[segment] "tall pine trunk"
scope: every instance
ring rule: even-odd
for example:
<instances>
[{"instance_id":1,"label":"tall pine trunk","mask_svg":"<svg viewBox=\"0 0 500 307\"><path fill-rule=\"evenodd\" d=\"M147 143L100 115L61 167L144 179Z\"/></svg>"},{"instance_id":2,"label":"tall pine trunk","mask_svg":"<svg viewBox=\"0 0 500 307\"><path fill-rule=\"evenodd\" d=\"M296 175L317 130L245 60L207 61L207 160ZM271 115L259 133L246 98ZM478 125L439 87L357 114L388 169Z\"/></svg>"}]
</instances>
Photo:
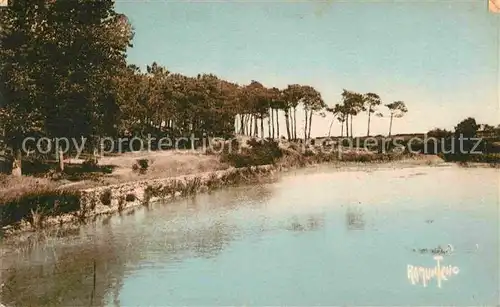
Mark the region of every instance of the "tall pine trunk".
<instances>
[{"instance_id":1,"label":"tall pine trunk","mask_svg":"<svg viewBox=\"0 0 500 307\"><path fill-rule=\"evenodd\" d=\"M253 117L252 115L248 115L248 127L247 134L248 136L252 136L253 132Z\"/></svg>"},{"instance_id":2,"label":"tall pine trunk","mask_svg":"<svg viewBox=\"0 0 500 307\"><path fill-rule=\"evenodd\" d=\"M350 124L350 128L351 138L353 138L353 116L351 113Z\"/></svg>"},{"instance_id":3,"label":"tall pine trunk","mask_svg":"<svg viewBox=\"0 0 500 307\"><path fill-rule=\"evenodd\" d=\"M261 138L264 139L264 129L263 118L263 114L261 114L260 122L261 126Z\"/></svg>"},{"instance_id":4,"label":"tall pine trunk","mask_svg":"<svg viewBox=\"0 0 500 307\"><path fill-rule=\"evenodd\" d=\"M330 137L331 136L331 132L332 126L334 122L335 118L334 119L333 118L329 127L328 137Z\"/></svg>"},{"instance_id":5,"label":"tall pine trunk","mask_svg":"<svg viewBox=\"0 0 500 307\"><path fill-rule=\"evenodd\" d=\"M272 113L272 109L270 110L268 110L268 136L269 138L273 138L272 133L273 132L271 128L271 119L274 119L274 116L273 118L271 111ZM273 125L273 129L274 131L274 127Z\"/></svg>"},{"instance_id":6,"label":"tall pine trunk","mask_svg":"<svg viewBox=\"0 0 500 307\"><path fill-rule=\"evenodd\" d=\"M297 129L296 114L296 107L294 107L294 116L293 114L294 120L294 136L293 136L296 141L297 137Z\"/></svg>"},{"instance_id":7,"label":"tall pine trunk","mask_svg":"<svg viewBox=\"0 0 500 307\"><path fill-rule=\"evenodd\" d=\"M289 141L291 140L290 123L290 119L289 108L285 109L285 119L287 132L288 140Z\"/></svg>"},{"instance_id":8,"label":"tall pine trunk","mask_svg":"<svg viewBox=\"0 0 500 307\"><path fill-rule=\"evenodd\" d=\"M246 117L247 116L243 115L242 120L242 134L245 135L246 133Z\"/></svg>"},{"instance_id":9,"label":"tall pine trunk","mask_svg":"<svg viewBox=\"0 0 500 307\"><path fill-rule=\"evenodd\" d=\"M270 138L271 136L273 140L275 137L275 132L274 115L274 110L272 107L270 110L270 119L271 123L270 124L272 127L272 136L270 131ZM271 132L271 129L270 130Z\"/></svg>"},{"instance_id":10,"label":"tall pine trunk","mask_svg":"<svg viewBox=\"0 0 500 307\"><path fill-rule=\"evenodd\" d=\"M276 112L276 126L277 138L280 139L280 134L279 119L279 109L277 109Z\"/></svg>"},{"instance_id":11,"label":"tall pine trunk","mask_svg":"<svg viewBox=\"0 0 500 307\"><path fill-rule=\"evenodd\" d=\"M258 119L256 115L254 115L254 137L258 137Z\"/></svg>"},{"instance_id":12,"label":"tall pine trunk","mask_svg":"<svg viewBox=\"0 0 500 307\"><path fill-rule=\"evenodd\" d=\"M308 126L308 111L306 110L304 110L305 117L304 132L304 144L307 140L307 136Z\"/></svg>"},{"instance_id":13,"label":"tall pine trunk","mask_svg":"<svg viewBox=\"0 0 500 307\"><path fill-rule=\"evenodd\" d=\"M389 137L391 137L392 128L393 118L393 114L391 114L390 121L389 133Z\"/></svg>"},{"instance_id":14,"label":"tall pine trunk","mask_svg":"<svg viewBox=\"0 0 500 307\"><path fill-rule=\"evenodd\" d=\"M251 136L252 127L251 124L251 115L247 114L245 117L245 122L246 120L245 127L245 135L250 136Z\"/></svg>"},{"instance_id":15,"label":"tall pine trunk","mask_svg":"<svg viewBox=\"0 0 500 307\"><path fill-rule=\"evenodd\" d=\"M309 118L309 123L308 136L309 140L311 137L312 121L312 117L313 113L314 112L310 111Z\"/></svg>"},{"instance_id":16,"label":"tall pine trunk","mask_svg":"<svg viewBox=\"0 0 500 307\"><path fill-rule=\"evenodd\" d=\"M272 139L272 134L271 123L271 119L268 117L267 121L268 125L268 138Z\"/></svg>"},{"instance_id":17,"label":"tall pine trunk","mask_svg":"<svg viewBox=\"0 0 500 307\"><path fill-rule=\"evenodd\" d=\"M346 137L349 137L349 115L347 114L345 119L346 131Z\"/></svg>"},{"instance_id":18,"label":"tall pine trunk","mask_svg":"<svg viewBox=\"0 0 500 307\"><path fill-rule=\"evenodd\" d=\"M240 134L244 134L244 116L242 113L240 116Z\"/></svg>"},{"instance_id":19,"label":"tall pine trunk","mask_svg":"<svg viewBox=\"0 0 500 307\"><path fill-rule=\"evenodd\" d=\"M371 111L371 106L368 111L368 124L367 133L367 137L371 136L370 135L370 127Z\"/></svg>"}]
</instances>

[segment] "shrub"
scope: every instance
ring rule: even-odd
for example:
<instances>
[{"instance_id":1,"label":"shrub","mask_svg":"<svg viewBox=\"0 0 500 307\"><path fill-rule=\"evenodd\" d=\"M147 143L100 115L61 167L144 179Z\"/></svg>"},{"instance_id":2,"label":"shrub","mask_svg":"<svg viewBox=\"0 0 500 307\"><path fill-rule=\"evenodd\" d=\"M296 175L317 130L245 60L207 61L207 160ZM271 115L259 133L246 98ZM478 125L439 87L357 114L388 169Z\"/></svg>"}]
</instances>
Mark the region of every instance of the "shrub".
<instances>
[{"instance_id":1,"label":"shrub","mask_svg":"<svg viewBox=\"0 0 500 307\"><path fill-rule=\"evenodd\" d=\"M220 152L221 149L223 149L223 147L225 144L221 141L212 141L210 144L210 148L208 149L212 152Z\"/></svg>"},{"instance_id":2,"label":"shrub","mask_svg":"<svg viewBox=\"0 0 500 307\"><path fill-rule=\"evenodd\" d=\"M288 149L295 151L299 151L299 146L296 144L292 143L288 145Z\"/></svg>"},{"instance_id":3,"label":"shrub","mask_svg":"<svg viewBox=\"0 0 500 307\"><path fill-rule=\"evenodd\" d=\"M149 160L147 159L138 159L137 162L141 170L147 170L149 166Z\"/></svg>"},{"instance_id":4,"label":"shrub","mask_svg":"<svg viewBox=\"0 0 500 307\"><path fill-rule=\"evenodd\" d=\"M106 189L100 196L100 201L101 201L103 205L108 206L112 205L111 204L112 198L112 193L110 189Z\"/></svg>"},{"instance_id":5,"label":"shrub","mask_svg":"<svg viewBox=\"0 0 500 307\"><path fill-rule=\"evenodd\" d=\"M274 164L278 161L277 160L283 156L283 153L279 146L277 142L268 140L260 140L252 139L248 141L249 148L245 148L239 152L232 152L225 151L222 156L222 162L226 162L236 167L244 167L261 165Z\"/></svg>"},{"instance_id":6,"label":"shrub","mask_svg":"<svg viewBox=\"0 0 500 307\"><path fill-rule=\"evenodd\" d=\"M26 219L38 225L38 221L42 221L44 217L51 216L55 216L76 211L80 209L80 192L76 190L60 190L50 187L40 187L40 188L10 197L5 195L0 198L0 226L5 226L17 223L24 219Z\"/></svg>"},{"instance_id":7,"label":"shrub","mask_svg":"<svg viewBox=\"0 0 500 307\"><path fill-rule=\"evenodd\" d=\"M82 169L85 171L92 171L96 169L98 169L98 164L96 160L91 158L90 159L86 159L86 160L82 162Z\"/></svg>"},{"instance_id":8,"label":"shrub","mask_svg":"<svg viewBox=\"0 0 500 307\"><path fill-rule=\"evenodd\" d=\"M138 159L132 166L132 170L136 172L138 171L140 174L144 174L149 169L150 161L147 159Z\"/></svg>"},{"instance_id":9,"label":"shrub","mask_svg":"<svg viewBox=\"0 0 500 307\"><path fill-rule=\"evenodd\" d=\"M382 161L391 160L391 154L380 154L352 152L342 153L341 159L342 161L359 162L363 162L363 163L375 161Z\"/></svg>"},{"instance_id":10,"label":"shrub","mask_svg":"<svg viewBox=\"0 0 500 307\"><path fill-rule=\"evenodd\" d=\"M304 154L305 157L311 157L316 155L314 151L308 148L306 148Z\"/></svg>"},{"instance_id":11,"label":"shrub","mask_svg":"<svg viewBox=\"0 0 500 307\"><path fill-rule=\"evenodd\" d=\"M135 194L131 193L130 193L126 195L125 200L128 202L132 202L136 200L137 198L137 196Z\"/></svg>"}]
</instances>

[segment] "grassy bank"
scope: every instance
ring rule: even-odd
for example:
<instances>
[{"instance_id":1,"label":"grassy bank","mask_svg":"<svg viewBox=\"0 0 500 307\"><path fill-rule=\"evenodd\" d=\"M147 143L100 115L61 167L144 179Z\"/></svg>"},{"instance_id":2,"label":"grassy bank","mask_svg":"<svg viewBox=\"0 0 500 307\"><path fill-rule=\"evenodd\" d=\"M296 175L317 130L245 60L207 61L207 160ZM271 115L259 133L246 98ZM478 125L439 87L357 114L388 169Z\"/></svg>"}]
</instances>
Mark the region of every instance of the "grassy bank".
<instances>
[{"instance_id":1,"label":"grassy bank","mask_svg":"<svg viewBox=\"0 0 500 307\"><path fill-rule=\"evenodd\" d=\"M17 178L8 176L0 177L0 226L9 233L23 230L37 230L52 225L62 225L84 222L98 215L120 212L141 205L147 206L152 201L185 196L226 186L255 182L272 177L275 171L324 163L334 164L365 163L380 163L416 158L410 155L398 153L375 153L366 151L344 150L340 152L333 150L320 151L317 147L302 148L300 144L261 140L251 140L244 143L232 144L232 150L222 149L220 153L208 152L202 153L184 152L180 153L168 152L148 153L103 158L105 165L112 165L113 172L101 174L94 172L95 182L87 179L71 182L51 177L42 177L26 176Z\"/></svg>"},{"instance_id":2,"label":"grassy bank","mask_svg":"<svg viewBox=\"0 0 500 307\"><path fill-rule=\"evenodd\" d=\"M109 214L120 212L139 206L149 206L150 202L180 197L232 185L247 183L254 183L272 177L277 167L270 165L236 168L231 168L224 170L174 177L155 179L148 179L80 190L74 189L37 189L18 196L14 198L6 198L2 200L4 204L0 207L1 225L7 234L25 231L40 230L50 226L65 226L69 224L73 225L86 222L100 215Z\"/></svg>"},{"instance_id":3,"label":"grassy bank","mask_svg":"<svg viewBox=\"0 0 500 307\"><path fill-rule=\"evenodd\" d=\"M462 164L472 164L476 163L485 164L489 164L492 166L496 166L500 165L500 153L489 153L485 154L439 154L440 157L447 162L456 162Z\"/></svg>"},{"instance_id":4,"label":"grassy bank","mask_svg":"<svg viewBox=\"0 0 500 307\"><path fill-rule=\"evenodd\" d=\"M56 217L77 211L80 207L81 194L79 190L73 189L59 189L53 184L41 181L38 186L33 178L22 178L17 180L21 184L13 189L2 189L0 195L0 228L15 225L21 222L25 222L33 229L42 228L46 218ZM2 182L6 178L0 178Z\"/></svg>"}]
</instances>

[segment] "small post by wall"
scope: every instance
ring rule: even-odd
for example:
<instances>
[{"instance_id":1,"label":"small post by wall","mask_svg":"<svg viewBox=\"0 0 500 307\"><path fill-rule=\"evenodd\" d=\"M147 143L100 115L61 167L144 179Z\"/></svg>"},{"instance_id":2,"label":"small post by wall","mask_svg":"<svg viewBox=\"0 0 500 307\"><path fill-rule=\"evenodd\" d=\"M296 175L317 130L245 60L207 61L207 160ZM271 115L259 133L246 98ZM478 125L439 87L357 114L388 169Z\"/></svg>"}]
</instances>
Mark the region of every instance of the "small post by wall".
<instances>
[{"instance_id":1,"label":"small post by wall","mask_svg":"<svg viewBox=\"0 0 500 307\"><path fill-rule=\"evenodd\" d=\"M57 157L58 163L58 171L60 172L64 171L64 154L62 150L60 149L59 148Z\"/></svg>"}]
</instances>

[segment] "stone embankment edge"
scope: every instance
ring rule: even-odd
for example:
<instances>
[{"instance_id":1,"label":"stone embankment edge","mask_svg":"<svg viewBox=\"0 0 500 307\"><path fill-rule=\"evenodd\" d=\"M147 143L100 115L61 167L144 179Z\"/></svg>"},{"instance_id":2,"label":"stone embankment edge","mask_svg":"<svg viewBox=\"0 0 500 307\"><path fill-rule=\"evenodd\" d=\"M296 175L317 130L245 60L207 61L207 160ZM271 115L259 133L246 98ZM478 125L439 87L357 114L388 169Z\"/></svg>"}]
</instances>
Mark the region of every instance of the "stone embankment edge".
<instances>
[{"instance_id":1,"label":"stone embankment edge","mask_svg":"<svg viewBox=\"0 0 500 307\"><path fill-rule=\"evenodd\" d=\"M175 198L194 194L233 185L258 182L267 178L271 178L276 172L287 169L281 166L269 165L264 165L240 168L231 168L223 170L171 177L134 181L85 189L80 190L80 205L78 210L59 215L43 217L42 229L57 227L71 227L94 220L99 216L108 215L130 210L142 206L148 206L151 202L164 201ZM4 231L4 235L13 235L31 231L37 231L41 229L35 229L29 221L24 220L14 227L7 227Z\"/></svg>"}]
</instances>

